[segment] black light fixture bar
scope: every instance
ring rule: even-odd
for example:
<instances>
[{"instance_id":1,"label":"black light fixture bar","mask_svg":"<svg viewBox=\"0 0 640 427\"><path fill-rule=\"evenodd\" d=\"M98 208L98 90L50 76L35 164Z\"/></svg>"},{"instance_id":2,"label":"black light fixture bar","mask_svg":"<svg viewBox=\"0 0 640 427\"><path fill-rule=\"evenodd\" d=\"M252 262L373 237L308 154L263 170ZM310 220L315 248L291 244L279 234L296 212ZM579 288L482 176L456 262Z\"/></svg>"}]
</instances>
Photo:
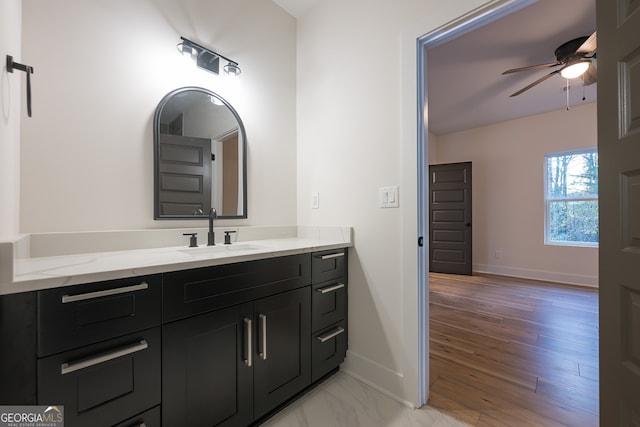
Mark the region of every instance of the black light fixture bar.
<instances>
[{"instance_id":1,"label":"black light fixture bar","mask_svg":"<svg viewBox=\"0 0 640 427\"><path fill-rule=\"evenodd\" d=\"M178 48L182 52L181 47L186 46L196 50L197 54L196 59L196 63L198 67L205 69L215 74L219 74L219 59L221 58L229 63L224 68L227 73L236 75L241 73L237 62L230 59L214 51L184 37L180 37L182 42L178 44Z\"/></svg>"}]
</instances>

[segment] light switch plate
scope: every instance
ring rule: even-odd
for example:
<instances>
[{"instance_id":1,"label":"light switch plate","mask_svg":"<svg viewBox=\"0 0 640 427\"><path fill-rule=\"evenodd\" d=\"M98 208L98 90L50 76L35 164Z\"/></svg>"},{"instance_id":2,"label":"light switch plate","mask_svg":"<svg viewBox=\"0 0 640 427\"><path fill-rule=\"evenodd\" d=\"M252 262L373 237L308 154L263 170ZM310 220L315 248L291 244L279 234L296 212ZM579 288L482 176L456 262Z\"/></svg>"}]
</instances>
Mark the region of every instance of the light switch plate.
<instances>
[{"instance_id":1,"label":"light switch plate","mask_svg":"<svg viewBox=\"0 0 640 427\"><path fill-rule=\"evenodd\" d=\"M399 207L398 194L398 186L387 186L379 188L379 208L395 208Z\"/></svg>"}]
</instances>

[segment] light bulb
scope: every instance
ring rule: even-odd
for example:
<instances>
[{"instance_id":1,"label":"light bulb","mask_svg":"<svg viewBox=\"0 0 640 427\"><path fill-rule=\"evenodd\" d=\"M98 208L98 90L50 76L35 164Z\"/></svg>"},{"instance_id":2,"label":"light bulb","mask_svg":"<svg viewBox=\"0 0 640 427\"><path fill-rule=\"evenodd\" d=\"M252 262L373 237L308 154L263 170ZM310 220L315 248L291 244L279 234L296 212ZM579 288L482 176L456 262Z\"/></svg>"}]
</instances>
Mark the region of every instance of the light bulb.
<instances>
[{"instance_id":1,"label":"light bulb","mask_svg":"<svg viewBox=\"0 0 640 427\"><path fill-rule=\"evenodd\" d=\"M563 68L560 72L561 76L567 79L571 79L579 77L586 72L589 67L589 62L578 62Z\"/></svg>"},{"instance_id":2,"label":"light bulb","mask_svg":"<svg viewBox=\"0 0 640 427\"><path fill-rule=\"evenodd\" d=\"M184 43L179 43L177 46L178 51L182 54L183 58L184 58L189 61L195 61L195 60L197 56L197 50L192 46L187 45Z\"/></svg>"},{"instance_id":3,"label":"light bulb","mask_svg":"<svg viewBox=\"0 0 640 427\"><path fill-rule=\"evenodd\" d=\"M233 76L237 76L241 74L241 70L238 65L238 64L231 62L230 62L222 68L224 69L224 70L226 74Z\"/></svg>"}]
</instances>

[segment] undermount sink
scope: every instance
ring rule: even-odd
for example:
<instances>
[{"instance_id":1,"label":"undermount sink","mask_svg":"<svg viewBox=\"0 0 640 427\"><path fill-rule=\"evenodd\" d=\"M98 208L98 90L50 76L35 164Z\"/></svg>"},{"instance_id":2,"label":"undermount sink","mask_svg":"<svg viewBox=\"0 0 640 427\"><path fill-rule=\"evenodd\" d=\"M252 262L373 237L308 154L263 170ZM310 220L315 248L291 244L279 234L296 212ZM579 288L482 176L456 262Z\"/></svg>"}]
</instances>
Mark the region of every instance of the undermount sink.
<instances>
[{"instance_id":1,"label":"undermount sink","mask_svg":"<svg viewBox=\"0 0 640 427\"><path fill-rule=\"evenodd\" d=\"M203 246L178 250L180 252L191 255L196 255L218 253L223 253L242 252L260 250L267 249L267 247L259 245L251 244L236 243L236 244L208 246Z\"/></svg>"}]
</instances>

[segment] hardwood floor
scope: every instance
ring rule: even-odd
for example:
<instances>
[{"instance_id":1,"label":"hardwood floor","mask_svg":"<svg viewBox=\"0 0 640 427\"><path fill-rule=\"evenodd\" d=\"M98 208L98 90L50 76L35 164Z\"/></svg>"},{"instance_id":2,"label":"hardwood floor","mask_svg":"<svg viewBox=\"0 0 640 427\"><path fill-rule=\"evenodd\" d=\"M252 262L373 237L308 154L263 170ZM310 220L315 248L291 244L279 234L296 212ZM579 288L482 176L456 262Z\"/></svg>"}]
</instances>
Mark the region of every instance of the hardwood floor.
<instances>
[{"instance_id":1,"label":"hardwood floor","mask_svg":"<svg viewBox=\"0 0 640 427\"><path fill-rule=\"evenodd\" d=\"M498 276L459 276L430 273L430 392L429 405L473 426L598 426L598 292L594 290Z\"/></svg>"}]
</instances>

